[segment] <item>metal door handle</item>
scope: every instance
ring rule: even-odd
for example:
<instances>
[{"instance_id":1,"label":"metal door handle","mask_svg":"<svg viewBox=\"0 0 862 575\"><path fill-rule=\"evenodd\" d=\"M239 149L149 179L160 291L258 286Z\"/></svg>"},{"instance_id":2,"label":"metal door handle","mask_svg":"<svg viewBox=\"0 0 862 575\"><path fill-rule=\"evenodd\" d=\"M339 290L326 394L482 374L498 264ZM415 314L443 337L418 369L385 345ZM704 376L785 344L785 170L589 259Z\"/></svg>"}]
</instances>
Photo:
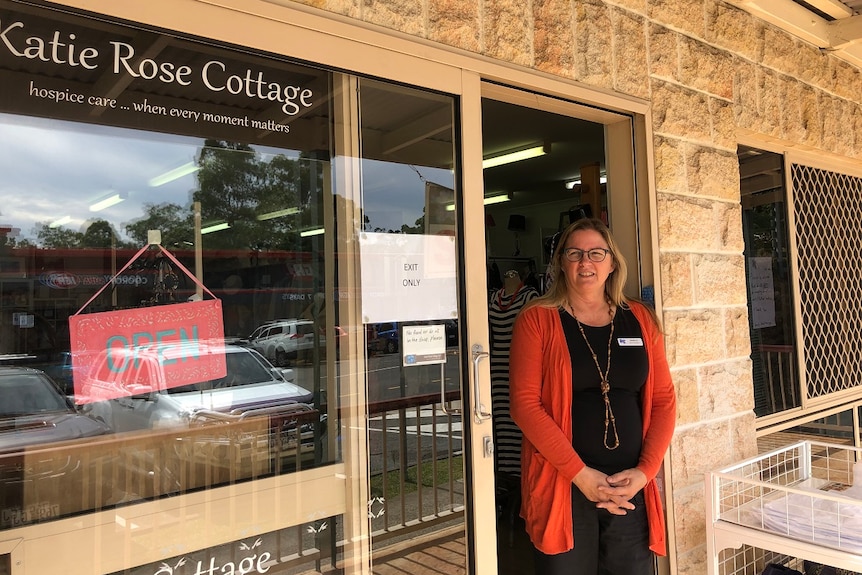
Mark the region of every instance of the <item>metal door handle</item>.
<instances>
[{"instance_id":1,"label":"metal door handle","mask_svg":"<svg viewBox=\"0 0 862 575\"><path fill-rule=\"evenodd\" d=\"M441 363L441 374L440 378L441 384L441 410L445 415L458 416L462 415L462 410L459 408L454 408L450 407L451 403L446 399L445 378L445 365Z\"/></svg>"},{"instance_id":2,"label":"metal door handle","mask_svg":"<svg viewBox=\"0 0 862 575\"><path fill-rule=\"evenodd\" d=\"M471 349L472 354L473 374L473 388L474 416L476 423L481 423L492 416L491 414L485 411L480 399L479 370L478 364L484 358L489 357L489 353L484 351L481 344L474 344Z\"/></svg>"}]
</instances>

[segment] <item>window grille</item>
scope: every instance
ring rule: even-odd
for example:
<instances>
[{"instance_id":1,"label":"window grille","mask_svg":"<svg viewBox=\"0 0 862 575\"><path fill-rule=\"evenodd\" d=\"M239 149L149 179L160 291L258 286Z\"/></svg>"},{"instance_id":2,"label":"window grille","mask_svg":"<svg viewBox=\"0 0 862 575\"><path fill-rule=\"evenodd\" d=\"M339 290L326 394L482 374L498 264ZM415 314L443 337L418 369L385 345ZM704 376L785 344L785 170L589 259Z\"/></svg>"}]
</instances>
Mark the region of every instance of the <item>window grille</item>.
<instances>
[{"instance_id":1,"label":"window grille","mask_svg":"<svg viewBox=\"0 0 862 575\"><path fill-rule=\"evenodd\" d=\"M862 380L862 308L859 303L862 298L862 178L799 164L790 164L796 240L803 354L807 399L820 398L858 386Z\"/></svg>"}]
</instances>

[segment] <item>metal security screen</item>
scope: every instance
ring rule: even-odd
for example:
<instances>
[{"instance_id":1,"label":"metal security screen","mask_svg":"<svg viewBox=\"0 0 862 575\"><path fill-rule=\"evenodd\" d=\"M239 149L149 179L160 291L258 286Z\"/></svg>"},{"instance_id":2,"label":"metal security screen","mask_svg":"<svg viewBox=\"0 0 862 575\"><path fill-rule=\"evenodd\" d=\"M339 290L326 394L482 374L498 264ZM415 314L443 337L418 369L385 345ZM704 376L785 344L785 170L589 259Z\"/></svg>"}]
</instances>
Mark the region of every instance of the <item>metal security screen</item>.
<instances>
[{"instance_id":1,"label":"metal security screen","mask_svg":"<svg viewBox=\"0 0 862 575\"><path fill-rule=\"evenodd\" d=\"M862 293L862 178L797 164L790 164L797 253L804 371L808 399L814 399L859 386L862 378L862 308L859 304Z\"/></svg>"}]
</instances>

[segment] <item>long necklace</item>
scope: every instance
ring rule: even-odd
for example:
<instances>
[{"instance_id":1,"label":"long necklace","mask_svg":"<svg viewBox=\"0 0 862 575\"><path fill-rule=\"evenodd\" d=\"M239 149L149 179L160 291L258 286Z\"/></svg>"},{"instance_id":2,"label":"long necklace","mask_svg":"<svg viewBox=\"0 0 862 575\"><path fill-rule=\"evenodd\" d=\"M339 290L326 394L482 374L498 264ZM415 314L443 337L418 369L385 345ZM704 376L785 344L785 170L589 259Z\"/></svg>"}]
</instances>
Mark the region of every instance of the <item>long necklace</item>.
<instances>
[{"instance_id":1,"label":"long necklace","mask_svg":"<svg viewBox=\"0 0 862 575\"><path fill-rule=\"evenodd\" d=\"M497 304L498 308L502 311L507 311L512 305L515 301L516 297L520 292L524 285L525 284L521 283L512 295L510 300L504 306L503 300L505 288L500 289L497 293Z\"/></svg>"},{"instance_id":2,"label":"long necklace","mask_svg":"<svg viewBox=\"0 0 862 575\"><path fill-rule=\"evenodd\" d=\"M607 352L607 366L603 374L597 358L597 356L590 343L579 320L572 314L576 321L580 332L591 354L601 380L600 386L605 406L605 415L603 443L607 450L615 450L619 445L619 438L615 422L615 418L611 406L608 394L610 390L610 385L608 379L609 372L611 365L611 354L614 328L613 315L611 311L611 324ZM612 427L614 439L613 445L609 445L608 440L609 428ZM570 304L570 310L573 311Z\"/></svg>"}]
</instances>

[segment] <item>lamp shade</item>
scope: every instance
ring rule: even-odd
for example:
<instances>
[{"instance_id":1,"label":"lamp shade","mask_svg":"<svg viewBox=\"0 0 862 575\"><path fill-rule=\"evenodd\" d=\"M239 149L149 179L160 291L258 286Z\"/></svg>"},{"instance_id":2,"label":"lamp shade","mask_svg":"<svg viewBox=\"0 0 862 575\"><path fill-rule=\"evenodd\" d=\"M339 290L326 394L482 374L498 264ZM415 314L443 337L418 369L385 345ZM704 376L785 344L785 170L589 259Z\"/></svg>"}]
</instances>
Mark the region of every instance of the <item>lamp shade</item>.
<instances>
[{"instance_id":1,"label":"lamp shade","mask_svg":"<svg viewBox=\"0 0 862 575\"><path fill-rule=\"evenodd\" d=\"M526 228L526 221L525 216L516 214L509 215L508 226L508 230L513 231L524 231Z\"/></svg>"}]
</instances>

